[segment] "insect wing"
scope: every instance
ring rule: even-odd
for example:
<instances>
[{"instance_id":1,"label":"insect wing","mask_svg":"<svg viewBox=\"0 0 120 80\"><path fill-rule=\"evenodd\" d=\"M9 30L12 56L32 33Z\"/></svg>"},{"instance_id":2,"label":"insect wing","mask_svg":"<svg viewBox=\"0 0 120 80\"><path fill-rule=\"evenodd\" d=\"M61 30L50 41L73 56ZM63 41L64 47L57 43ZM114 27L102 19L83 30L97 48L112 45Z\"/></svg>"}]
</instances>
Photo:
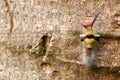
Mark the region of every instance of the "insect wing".
<instances>
[{"instance_id":1,"label":"insect wing","mask_svg":"<svg viewBox=\"0 0 120 80\"><path fill-rule=\"evenodd\" d=\"M85 37L85 34L80 34L80 37Z\"/></svg>"},{"instance_id":2,"label":"insect wing","mask_svg":"<svg viewBox=\"0 0 120 80\"><path fill-rule=\"evenodd\" d=\"M100 35L98 34L96 34L95 37L100 37Z\"/></svg>"}]
</instances>

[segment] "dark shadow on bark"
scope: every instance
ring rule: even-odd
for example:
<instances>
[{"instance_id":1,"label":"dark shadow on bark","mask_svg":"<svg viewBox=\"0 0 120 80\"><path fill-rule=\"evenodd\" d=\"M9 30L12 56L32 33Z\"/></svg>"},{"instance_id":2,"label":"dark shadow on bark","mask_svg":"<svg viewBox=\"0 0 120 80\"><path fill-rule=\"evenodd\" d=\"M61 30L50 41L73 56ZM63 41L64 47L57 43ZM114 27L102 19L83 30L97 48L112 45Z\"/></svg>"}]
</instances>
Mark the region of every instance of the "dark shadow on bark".
<instances>
[{"instance_id":1,"label":"dark shadow on bark","mask_svg":"<svg viewBox=\"0 0 120 80\"><path fill-rule=\"evenodd\" d=\"M102 66L100 67L94 67L90 70L93 72L95 72L105 74L119 74L120 76L120 66L116 67L106 67Z\"/></svg>"}]
</instances>

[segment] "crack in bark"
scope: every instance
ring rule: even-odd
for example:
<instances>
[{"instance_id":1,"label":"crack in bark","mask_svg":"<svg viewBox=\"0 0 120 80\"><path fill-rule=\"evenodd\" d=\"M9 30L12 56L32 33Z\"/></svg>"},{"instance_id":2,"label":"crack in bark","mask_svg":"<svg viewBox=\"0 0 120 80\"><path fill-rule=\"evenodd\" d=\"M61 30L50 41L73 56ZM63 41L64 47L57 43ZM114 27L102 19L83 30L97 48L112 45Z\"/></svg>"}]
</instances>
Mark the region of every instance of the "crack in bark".
<instances>
[{"instance_id":1,"label":"crack in bark","mask_svg":"<svg viewBox=\"0 0 120 80\"><path fill-rule=\"evenodd\" d=\"M12 31L14 26L13 17L13 13L10 9L10 8L9 4L7 0L4 0L5 4L6 8L7 6L7 11L9 15L10 19L10 33L9 31L10 35Z\"/></svg>"},{"instance_id":2,"label":"crack in bark","mask_svg":"<svg viewBox=\"0 0 120 80\"><path fill-rule=\"evenodd\" d=\"M116 40L120 40L120 35L111 34L105 33L107 34L101 34L103 33L100 34L101 38L109 39Z\"/></svg>"}]
</instances>

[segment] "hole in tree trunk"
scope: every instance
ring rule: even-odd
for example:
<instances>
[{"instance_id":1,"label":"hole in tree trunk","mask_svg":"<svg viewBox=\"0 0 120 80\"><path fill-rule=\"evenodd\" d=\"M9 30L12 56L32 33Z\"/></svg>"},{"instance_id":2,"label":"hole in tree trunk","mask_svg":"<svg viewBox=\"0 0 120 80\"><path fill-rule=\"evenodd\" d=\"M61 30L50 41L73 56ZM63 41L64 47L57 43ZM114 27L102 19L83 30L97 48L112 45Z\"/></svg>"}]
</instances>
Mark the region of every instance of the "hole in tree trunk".
<instances>
[{"instance_id":1,"label":"hole in tree trunk","mask_svg":"<svg viewBox=\"0 0 120 80\"><path fill-rule=\"evenodd\" d=\"M46 35L45 34L42 38L43 42L43 49L44 47L43 53L45 54L49 45L50 41L50 37Z\"/></svg>"}]
</instances>

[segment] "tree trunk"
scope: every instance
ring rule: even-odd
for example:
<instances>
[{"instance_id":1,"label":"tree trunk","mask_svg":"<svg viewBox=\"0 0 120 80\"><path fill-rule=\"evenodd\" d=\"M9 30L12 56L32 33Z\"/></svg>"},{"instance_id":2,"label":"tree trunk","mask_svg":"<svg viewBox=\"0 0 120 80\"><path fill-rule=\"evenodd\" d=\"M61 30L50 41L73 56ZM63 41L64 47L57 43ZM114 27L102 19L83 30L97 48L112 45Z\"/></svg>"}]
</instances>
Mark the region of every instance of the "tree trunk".
<instances>
[{"instance_id":1,"label":"tree trunk","mask_svg":"<svg viewBox=\"0 0 120 80\"><path fill-rule=\"evenodd\" d=\"M0 80L90 80L119 80L120 78L120 47L120 8L120 1L118 0L62 0L0 0L0 11L1 9L0 16ZM86 69L82 61L83 55L86 51L85 50L84 43L81 42L79 37L80 33L85 33L85 28L81 25L87 21L92 21L97 12L101 12L96 21L93 27L93 30L101 35L100 42L96 43L93 52L99 56L95 62L96 67L91 70L86 70Z\"/></svg>"}]
</instances>

